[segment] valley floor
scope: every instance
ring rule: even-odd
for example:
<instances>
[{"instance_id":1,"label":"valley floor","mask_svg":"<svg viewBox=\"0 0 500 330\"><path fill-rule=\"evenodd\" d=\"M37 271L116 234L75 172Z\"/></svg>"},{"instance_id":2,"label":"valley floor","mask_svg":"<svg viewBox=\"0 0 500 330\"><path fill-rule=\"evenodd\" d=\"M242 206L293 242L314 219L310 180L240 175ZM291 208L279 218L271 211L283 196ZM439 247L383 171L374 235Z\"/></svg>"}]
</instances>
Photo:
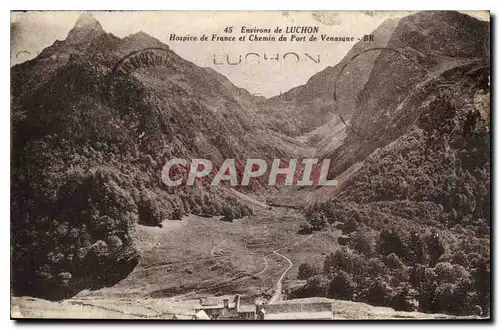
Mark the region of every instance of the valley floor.
<instances>
[{"instance_id":1,"label":"valley floor","mask_svg":"<svg viewBox=\"0 0 500 330\"><path fill-rule=\"evenodd\" d=\"M249 304L256 298L262 298L273 304L287 304L286 297L287 290L295 284L298 267L304 262L320 264L326 255L338 248L337 238L342 234L337 230L304 235L296 233L305 221L299 210L281 207L269 207L255 207L255 215L227 223L216 218L203 218L192 215L186 217L181 221L165 221L162 228L137 225L136 244L142 256L141 262L129 276L113 287L92 291L83 291L73 298L60 302L53 302L27 297L12 297L12 317L19 318L29 317L60 318L170 318L175 314L189 313L202 297L242 294ZM321 298L307 298L303 301L331 301L334 317L338 319L424 318L442 318L448 316L398 312L389 308L375 307L365 304Z\"/></svg>"},{"instance_id":2,"label":"valley floor","mask_svg":"<svg viewBox=\"0 0 500 330\"><path fill-rule=\"evenodd\" d=\"M254 215L229 222L222 221L217 218L204 218L192 215L186 217L181 221L165 221L162 228L137 226L135 242L141 255L141 262L129 276L113 287L99 290L82 292L76 297L87 298L108 298L112 297L159 298L174 300L203 297L208 295L239 294L252 298L259 297L269 300L276 301L281 299L281 292L286 292L288 280L296 278L298 266L305 262L321 262L325 254L335 251L338 246L337 241L340 231L304 235L298 234L300 227L305 221L300 211L279 207L268 208L256 206Z\"/></svg>"},{"instance_id":3,"label":"valley floor","mask_svg":"<svg viewBox=\"0 0 500 330\"><path fill-rule=\"evenodd\" d=\"M138 301L153 301L168 306L165 310L175 310L200 297L240 294L252 301L258 297L274 303L283 299L282 292L286 292L291 279L295 279L299 265L307 261L321 263L325 254L332 252L338 247L337 239L341 232L328 232L305 235L298 234L300 227L305 221L301 213L294 209L279 207L270 207L245 195L248 203L253 202L254 215L229 222L221 221L218 217L206 218L190 215L179 221L164 221L162 228L137 225L135 243L141 255L141 262L130 275L115 286L94 291L83 291L73 298L60 303L61 307L78 306L83 312L97 304L109 306ZM32 305L39 300L15 298L22 303L16 306ZM137 305L137 315L150 315ZM55 308L53 312L60 312L61 308ZM110 313L115 313L108 307Z\"/></svg>"}]
</instances>

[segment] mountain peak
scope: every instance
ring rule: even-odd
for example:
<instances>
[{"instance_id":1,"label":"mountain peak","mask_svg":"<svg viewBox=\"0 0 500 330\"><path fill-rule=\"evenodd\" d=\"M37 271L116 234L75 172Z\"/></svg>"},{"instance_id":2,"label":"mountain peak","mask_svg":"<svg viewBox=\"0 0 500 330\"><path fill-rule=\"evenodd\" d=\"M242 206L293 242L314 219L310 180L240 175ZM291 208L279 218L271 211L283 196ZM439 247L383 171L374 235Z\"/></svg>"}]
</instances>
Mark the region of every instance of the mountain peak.
<instances>
[{"instance_id":1,"label":"mountain peak","mask_svg":"<svg viewBox=\"0 0 500 330\"><path fill-rule=\"evenodd\" d=\"M71 31L69 33L66 41L70 43L80 43L90 41L97 36L105 33L105 32L98 20L89 12L83 12L79 17Z\"/></svg>"},{"instance_id":2,"label":"mountain peak","mask_svg":"<svg viewBox=\"0 0 500 330\"><path fill-rule=\"evenodd\" d=\"M95 18L92 13L88 12L83 12L79 17L75 24L74 28L97 28L102 29L102 27L99 22Z\"/></svg>"},{"instance_id":3,"label":"mountain peak","mask_svg":"<svg viewBox=\"0 0 500 330\"><path fill-rule=\"evenodd\" d=\"M130 35L125 38L127 38L135 40L142 40L159 41L156 38L148 34L141 30L140 31Z\"/></svg>"},{"instance_id":4,"label":"mountain peak","mask_svg":"<svg viewBox=\"0 0 500 330\"><path fill-rule=\"evenodd\" d=\"M128 51L132 51L146 48L151 47L156 47L160 48L169 49L168 45L164 44L159 40L152 36L142 31L138 32L130 35L122 39L122 49Z\"/></svg>"}]
</instances>

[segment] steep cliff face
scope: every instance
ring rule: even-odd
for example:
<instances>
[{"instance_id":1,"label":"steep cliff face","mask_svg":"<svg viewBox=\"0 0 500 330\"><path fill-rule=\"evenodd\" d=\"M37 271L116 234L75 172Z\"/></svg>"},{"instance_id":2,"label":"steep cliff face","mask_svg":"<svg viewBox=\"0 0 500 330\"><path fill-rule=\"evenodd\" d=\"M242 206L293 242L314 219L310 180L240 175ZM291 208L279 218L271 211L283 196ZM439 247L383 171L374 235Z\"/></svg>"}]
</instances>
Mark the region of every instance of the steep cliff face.
<instances>
[{"instance_id":1,"label":"steep cliff face","mask_svg":"<svg viewBox=\"0 0 500 330\"><path fill-rule=\"evenodd\" d=\"M269 115L275 120L271 122L271 127L293 136L306 134L330 121L339 122L338 112L348 121L355 109L355 103L357 95L363 88L369 77L378 52L368 52L364 53L367 49L385 47L398 23L398 19L391 19L384 22L376 29L372 33L374 37L374 41L359 41L337 65L331 66L312 76L306 84L295 88L281 95L262 101L260 111ZM335 103L334 91L337 84L339 99ZM361 55L356 58L352 60L355 55ZM338 74L344 69L341 75Z\"/></svg>"},{"instance_id":2,"label":"steep cliff face","mask_svg":"<svg viewBox=\"0 0 500 330\"><path fill-rule=\"evenodd\" d=\"M466 15L454 12L421 12L401 19L392 34L386 48L379 51L367 82L357 96L352 117L348 123L346 136L334 151L328 150L319 150L319 156L332 158L335 165L331 171L332 176L338 175L354 163L363 159L377 149L386 145L405 133L410 125L415 122L421 112L420 107L434 98L439 91L461 80L474 77L482 72L487 74L489 66L489 24ZM488 78L483 73L483 80Z\"/></svg>"},{"instance_id":3,"label":"steep cliff face","mask_svg":"<svg viewBox=\"0 0 500 330\"><path fill-rule=\"evenodd\" d=\"M452 76L454 68L470 66L472 62L487 66L489 62L489 24L482 22L467 15L454 12L422 12L401 19L386 47L400 52L388 50L381 53L375 63L369 79L363 90L359 95L353 120L353 127L358 126L368 131L376 129L373 123L389 122L394 117L399 116L398 110L409 102L411 97L418 97L418 93L425 89L425 85L447 72ZM405 53L408 58L400 54Z\"/></svg>"}]
</instances>

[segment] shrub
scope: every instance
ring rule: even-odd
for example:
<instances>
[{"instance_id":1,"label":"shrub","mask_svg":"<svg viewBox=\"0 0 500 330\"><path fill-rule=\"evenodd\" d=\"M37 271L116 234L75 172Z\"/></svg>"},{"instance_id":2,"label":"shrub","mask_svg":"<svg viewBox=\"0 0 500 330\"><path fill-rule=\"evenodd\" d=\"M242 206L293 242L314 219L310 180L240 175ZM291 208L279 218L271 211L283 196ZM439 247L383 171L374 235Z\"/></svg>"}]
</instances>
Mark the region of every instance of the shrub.
<instances>
[{"instance_id":1,"label":"shrub","mask_svg":"<svg viewBox=\"0 0 500 330\"><path fill-rule=\"evenodd\" d=\"M355 218L353 217L348 217L343 226L342 227L342 233L346 235L356 231L359 225Z\"/></svg>"},{"instance_id":2,"label":"shrub","mask_svg":"<svg viewBox=\"0 0 500 330\"><path fill-rule=\"evenodd\" d=\"M367 268L368 270L368 274L372 276L372 277L379 276L387 274L387 268L385 264L378 258L373 258L369 259Z\"/></svg>"},{"instance_id":3,"label":"shrub","mask_svg":"<svg viewBox=\"0 0 500 330\"><path fill-rule=\"evenodd\" d=\"M324 262L324 273L328 275L333 274L341 270L351 274L359 274L365 272L367 267L365 259L348 248L342 247L334 253L327 256Z\"/></svg>"},{"instance_id":4,"label":"shrub","mask_svg":"<svg viewBox=\"0 0 500 330\"><path fill-rule=\"evenodd\" d=\"M388 268L393 269L402 269L406 266L403 263L395 253L392 253L385 258L385 263Z\"/></svg>"},{"instance_id":5,"label":"shrub","mask_svg":"<svg viewBox=\"0 0 500 330\"><path fill-rule=\"evenodd\" d=\"M166 216L159 207L158 202L151 197L147 194L144 194L138 206L138 216L139 218L138 223L144 225L161 227L162 222L166 217Z\"/></svg>"},{"instance_id":6,"label":"shrub","mask_svg":"<svg viewBox=\"0 0 500 330\"><path fill-rule=\"evenodd\" d=\"M471 314L474 308L474 297L470 295L471 283L467 279L456 284L446 283L439 286L436 290L436 297L438 309L447 313L460 315L460 314L464 315Z\"/></svg>"},{"instance_id":7,"label":"shrub","mask_svg":"<svg viewBox=\"0 0 500 330\"><path fill-rule=\"evenodd\" d=\"M305 264L301 264L298 269L298 279L305 280L306 280L315 275L317 275L318 271L315 267L311 266L310 264L304 263Z\"/></svg>"},{"instance_id":8,"label":"shrub","mask_svg":"<svg viewBox=\"0 0 500 330\"><path fill-rule=\"evenodd\" d=\"M425 244L423 239L419 232L413 230L410 234L408 246L408 252L406 258L414 263L425 263Z\"/></svg>"},{"instance_id":9,"label":"shrub","mask_svg":"<svg viewBox=\"0 0 500 330\"><path fill-rule=\"evenodd\" d=\"M427 247L426 251L429 258L429 264L433 265L437 262L439 258L445 251L445 246L443 241L439 235L438 233L431 233L425 237L426 247Z\"/></svg>"},{"instance_id":10,"label":"shrub","mask_svg":"<svg viewBox=\"0 0 500 330\"><path fill-rule=\"evenodd\" d=\"M354 232L350 235L350 247L369 258L375 254L376 244L374 232L363 226L358 231Z\"/></svg>"},{"instance_id":11,"label":"shrub","mask_svg":"<svg viewBox=\"0 0 500 330\"><path fill-rule=\"evenodd\" d=\"M452 258L452 262L453 264L457 264L466 267L467 265L467 255L462 251L457 251L453 253Z\"/></svg>"},{"instance_id":12,"label":"shrub","mask_svg":"<svg viewBox=\"0 0 500 330\"><path fill-rule=\"evenodd\" d=\"M356 284L350 275L344 271L341 270L334 274L332 279L329 284L327 294L328 297L337 299L348 300L352 300L356 288Z\"/></svg>"},{"instance_id":13,"label":"shrub","mask_svg":"<svg viewBox=\"0 0 500 330\"><path fill-rule=\"evenodd\" d=\"M403 242L398 233L393 230L384 229L379 233L378 248L379 253L386 256L392 253L394 253L399 256L404 257L405 253L404 252L405 250Z\"/></svg>"},{"instance_id":14,"label":"shrub","mask_svg":"<svg viewBox=\"0 0 500 330\"><path fill-rule=\"evenodd\" d=\"M413 290L407 285L402 286L404 287L400 287L395 290L396 292L394 296L390 300L389 306L393 308L398 311L415 311L417 308L417 302L414 298L417 292Z\"/></svg>"},{"instance_id":15,"label":"shrub","mask_svg":"<svg viewBox=\"0 0 500 330\"><path fill-rule=\"evenodd\" d=\"M434 270L437 276L437 280L441 283L457 283L461 281L470 277L470 274L466 271L464 267L459 265L453 265L448 262L441 262L435 265Z\"/></svg>"},{"instance_id":16,"label":"shrub","mask_svg":"<svg viewBox=\"0 0 500 330\"><path fill-rule=\"evenodd\" d=\"M309 214L306 214L307 220L311 227L312 232L313 231L318 231L322 230L328 226L328 223L326 219L322 213L318 212L313 212Z\"/></svg>"},{"instance_id":17,"label":"shrub","mask_svg":"<svg viewBox=\"0 0 500 330\"><path fill-rule=\"evenodd\" d=\"M322 275L316 275L309 278L304 288L304 293L308 296L312 296L325 297L327 292L328 284L328 279Z\"/></svg>"},{"instance_id":18,"label":"shrub","mask_svg":"<svg viewBox=\"0 0 500 330\"><path fill-rule=\"evenodd\" d=\"M381 278L374 278L371 282L366 290L363 295L365 301L373 305L378 306L388 306L392 298L395 294L394 290Z\"/></svg>"},{"instance_id":19,"label":"shrub","mask_svg":"<svg viewBox=\"0 0 500 330\"><path fill-rule=\"evenodd\" d=\"M433 269L425 268L423 272L418 290L419 311L424 312L435 312L439 310L439 307L437 303L437 276Z\"/></svg>"},{"instance_id":20,"label":"shrub","mask_svg":"<svg viewBox=\"0 0 500 330\"><path fill-rule=\"evenodd\" d=\"M489 260L482 258L477 262L477 268L473 271L472 278L472 284L478 295L478 304L482 307L484 315L489 315L490 311L490 304L489 304L491 292L491 266Z\"/></svg>"},{"instance_id":21,"label":"shrub","mask_svg":"<svg viewBox=\"0 0 500 330\"><path fill-rule=\"evenodd\" d=\"M419 264L415 264L410 268L410 272L409 281L413 288L419 288L424 278L426 270L426 266Z\"/></svg>"}]
</instances>

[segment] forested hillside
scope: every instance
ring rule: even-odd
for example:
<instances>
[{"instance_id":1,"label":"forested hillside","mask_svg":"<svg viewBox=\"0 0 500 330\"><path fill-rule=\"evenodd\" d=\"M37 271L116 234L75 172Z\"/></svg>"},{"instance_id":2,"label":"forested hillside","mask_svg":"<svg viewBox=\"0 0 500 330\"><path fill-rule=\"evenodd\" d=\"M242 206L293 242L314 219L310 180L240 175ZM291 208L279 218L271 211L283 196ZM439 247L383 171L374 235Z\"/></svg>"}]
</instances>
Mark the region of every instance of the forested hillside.
<instances>
[{"instance_id":1,"label":"forested hillside","mask_svg":"<svg viewBox=\"0 0 500 330\"><path fill-rule=\"evenodd\" d=\"M322 295L335 298L358 301L405 310L418 310L424 312L440 312L461 315L477 314L479 305L484 316L489 313L490 293L490 244L491 194L490 161L491 157L488 70L478 70L453 86L438 92L418 108L419 117L406 133L387 146L378 150L368 157L359 171L350 177L333 199L309 208L307 215L313 227L304 230L323 229L331 225L342 229L344 236L338 240L344 247L326 258L323 265L303 265L308 283L295 294L301 296L313 296Z\"/></svg>"}]
</instances>

